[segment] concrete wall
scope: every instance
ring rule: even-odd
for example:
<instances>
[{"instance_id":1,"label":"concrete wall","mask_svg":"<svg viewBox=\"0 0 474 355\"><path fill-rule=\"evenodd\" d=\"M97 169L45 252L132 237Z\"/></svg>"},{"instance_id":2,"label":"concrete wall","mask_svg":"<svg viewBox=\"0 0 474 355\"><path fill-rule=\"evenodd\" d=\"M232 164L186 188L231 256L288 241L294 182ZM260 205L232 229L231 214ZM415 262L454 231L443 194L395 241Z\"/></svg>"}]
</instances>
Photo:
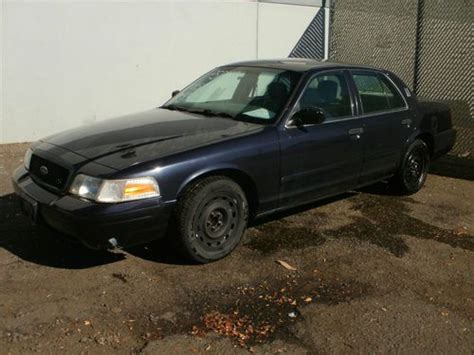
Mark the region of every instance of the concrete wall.
<instances>
[{"instance_id":1,"label":"concrete wall","mask_svg":"<svg viewBox=\"0 0 474 355\"><path fill-rule=\"evenodd\" d=\"M168 98L172 90L180 88L215 66L239 60L275 57L287 57L317 12L319 7L246 1L114 1L73 1L69 0L43 1L7 1L1 1L1 85L0 143L31 141L71 127L89 124L102 119L158 106Z\"/></svg>"}]
</instances>

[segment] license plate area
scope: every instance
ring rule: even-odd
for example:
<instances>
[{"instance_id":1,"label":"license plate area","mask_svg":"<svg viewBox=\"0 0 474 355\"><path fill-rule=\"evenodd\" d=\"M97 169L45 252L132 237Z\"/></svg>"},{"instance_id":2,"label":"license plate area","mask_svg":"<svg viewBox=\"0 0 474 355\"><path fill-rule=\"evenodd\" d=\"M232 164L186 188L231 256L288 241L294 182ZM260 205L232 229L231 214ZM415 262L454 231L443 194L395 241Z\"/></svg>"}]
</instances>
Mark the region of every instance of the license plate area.
<instances>
[{"instance_id":1,"label":"license plate area","mask_svg":"<svg viewBox=\"0 0 474 355\"><path fill-rule=\"evenodd\" d=\"M35 224L36 224L37 220L38 202L25 195L22 195L20 199L20 206L23 213L26 216Z\"/></svg>"}]
</instances>

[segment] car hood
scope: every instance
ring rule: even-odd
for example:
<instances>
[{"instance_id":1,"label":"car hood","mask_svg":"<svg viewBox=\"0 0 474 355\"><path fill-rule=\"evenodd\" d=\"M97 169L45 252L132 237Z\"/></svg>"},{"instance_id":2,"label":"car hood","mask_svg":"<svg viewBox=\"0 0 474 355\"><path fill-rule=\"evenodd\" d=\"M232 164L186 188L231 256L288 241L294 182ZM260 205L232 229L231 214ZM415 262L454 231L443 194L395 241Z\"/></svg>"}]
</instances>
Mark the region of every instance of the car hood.
<instances>
[{"instance_id":1,"label":"car hood","mask_svg":"<svg viewBox=\"0 0 474 355\"><path fill-rule=\"evenodd\" d=\"M47 137L43 141L66 149L82 156L87 160L100 160L100 163L116 169L123 168L124 164L123 158L129 158L127 165L158 158L233 137L247 134L261 129L265 126L216 117L208 117L196 114L166 110L160 108L104 121L95 124L69 130ZM122 152L120 162L115 159L106 159L107 156L116 156L118 152ZM132 149L145 145L147 149ZM140 155L136 152L145 152Z\"/></svg>"}]
</instances>

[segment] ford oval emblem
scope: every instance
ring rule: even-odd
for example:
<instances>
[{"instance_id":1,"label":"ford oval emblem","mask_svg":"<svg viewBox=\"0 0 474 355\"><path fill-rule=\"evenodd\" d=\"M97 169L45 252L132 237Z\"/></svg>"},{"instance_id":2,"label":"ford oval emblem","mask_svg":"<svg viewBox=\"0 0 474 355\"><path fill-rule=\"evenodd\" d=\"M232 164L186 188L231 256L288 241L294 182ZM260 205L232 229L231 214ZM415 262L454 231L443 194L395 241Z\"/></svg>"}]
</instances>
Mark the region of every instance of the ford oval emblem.
<instances>
[{"instance_id":1,"label":"ford oval emblem","mask_svg":"<svg viewBox=\"0 0 474 355\"><path fill-rule=\"evenodd\" d=\"M45 176L46 175L47 175L49 171L47 167L43 165L43 166L40 167L39 170L41 174Z\"/></svg>"}]
</instances>

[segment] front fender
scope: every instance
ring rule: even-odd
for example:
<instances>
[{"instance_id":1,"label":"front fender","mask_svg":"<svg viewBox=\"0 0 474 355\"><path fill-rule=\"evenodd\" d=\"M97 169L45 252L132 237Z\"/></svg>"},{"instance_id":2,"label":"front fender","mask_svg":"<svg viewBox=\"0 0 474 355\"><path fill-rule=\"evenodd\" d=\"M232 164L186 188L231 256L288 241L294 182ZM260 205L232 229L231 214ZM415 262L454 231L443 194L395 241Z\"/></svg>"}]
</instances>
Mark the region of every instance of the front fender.
<instances>
[{"instance_id":1,"label":"front fender","mask_svg":"<svg viewBox=\"0 0 474 355\"><path fill-rule=\"evenodd\" d=\"M258 134L243 137L203 147L190 151L181 152L142 164L136 165L121 173L128 176L153 176L157 179L163 199L167 201L175 201L182 192L184 188L197 179L210 174L222 174L238 180L246 187L252 186L252 198L257 195L259 208L268 209L274 208L278 201L280 177L279 164L279 145L276 133L272 126Z\"/></svg>"},{"instance_id":2,"label":"front fender","mask_svg":"<svg viewBox=\"0 0 474 355\"><path fill-rule=\"evenodd\" d=\"M246 171L240 167L236 165L232 164L226 164L225 163L216 165L202 168L190 174L183 180L178 189L176 196L179 196L187 186L192 183L192 182L209 175L220 175L218 174L228 175L231 173L247 176L246 177L252 181L255 181L255 179L250 172Z\"/></svg>"}]
</instances>

